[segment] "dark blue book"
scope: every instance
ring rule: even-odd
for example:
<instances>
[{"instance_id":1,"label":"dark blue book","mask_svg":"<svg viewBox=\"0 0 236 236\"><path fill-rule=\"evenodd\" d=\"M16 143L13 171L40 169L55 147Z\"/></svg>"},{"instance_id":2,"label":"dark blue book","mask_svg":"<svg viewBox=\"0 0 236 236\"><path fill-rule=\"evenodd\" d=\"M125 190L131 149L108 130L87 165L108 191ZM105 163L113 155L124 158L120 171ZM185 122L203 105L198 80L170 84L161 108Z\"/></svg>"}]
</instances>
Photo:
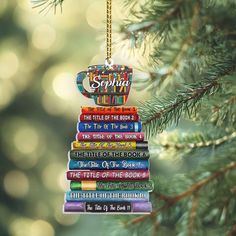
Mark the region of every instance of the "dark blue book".
<instances>
[{"instance_id":1,"label":"dark blue book","mask_svg":"<svg viewBox=\"0 0 236 236\"><path fill-rule=\"evenodd\" d=\"M139 132L142 130L142 126L141 122L79 122L77 126L77 130L81 132Z\"/></svg>"},{"instance_id":2,"label":"dark blue book","mask_svg":"<svg viewBox=\"0 0 236 236\"><path fill-rule=\"evenodd\" d=\"M131 169L138 170L144 170L149 168L149 164L148 160L83 160L79 161L75 160L70 160L69 163L69 169L72 170L80 169L81 170L90 170L88 169L95 170L103 170L101 169L110 170L133 170Z\"/></svg>"}]
</instances>

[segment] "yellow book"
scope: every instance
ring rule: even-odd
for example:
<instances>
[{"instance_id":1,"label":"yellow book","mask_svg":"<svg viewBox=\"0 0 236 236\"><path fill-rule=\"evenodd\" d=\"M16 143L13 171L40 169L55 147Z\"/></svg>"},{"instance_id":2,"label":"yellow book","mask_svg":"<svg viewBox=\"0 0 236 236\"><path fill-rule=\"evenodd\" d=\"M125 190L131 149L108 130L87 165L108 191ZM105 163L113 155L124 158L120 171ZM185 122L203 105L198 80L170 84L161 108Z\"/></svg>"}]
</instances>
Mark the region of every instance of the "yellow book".
<instances>
[{"instance_id":1,"label":"yellow book","mask_svg":"<svg viewBox=\"0 0 236 236\"><path fill-rule=\"evenodd\" d=\"M148 147L148 146L147 142L143 141L145 142L127 141L128 142L123 141L119 142L103 142L105 141L99 142L95 142L77 141L73 141L71 146L72 150L95 150L127 150L144 149Z\"/></svg>"}]
</instances>

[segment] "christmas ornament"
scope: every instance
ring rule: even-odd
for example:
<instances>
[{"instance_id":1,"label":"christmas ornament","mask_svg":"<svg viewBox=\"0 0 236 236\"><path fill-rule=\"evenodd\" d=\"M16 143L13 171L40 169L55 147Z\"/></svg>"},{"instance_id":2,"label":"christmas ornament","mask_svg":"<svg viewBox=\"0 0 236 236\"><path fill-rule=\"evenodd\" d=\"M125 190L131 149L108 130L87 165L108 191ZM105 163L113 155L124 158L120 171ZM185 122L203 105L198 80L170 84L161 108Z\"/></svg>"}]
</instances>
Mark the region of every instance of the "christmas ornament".
<instances>
[{"instance_id":1,"label":"christmas ornament","mask_svg":"<svg viewBox=\"0 0 236 236\"><path fill-rule=\"evenodd\" d=\"M76 140L72 142L71 149L68 154L68 170L66 174L67 180L71 181L70 186L70 191L67 191L65 195L64 213L85 213L92 214L96 213L129 214L148 214L152 211L152 206L149 200L149 192L153 190L153 184L150 179L148 142L144 140L144 135L138 113L137 107L117 107L126 103L130 90L132 82L133 70L127 66L114 64L111 56L112 36L112 0L107 0L107 32L106 36L107 52L107 57L104 64L89 66L87 70L78 73L76 81L79 91L86 97L94 100L95 104L102 106L100 107L82 107L77 126ZM90 92L85 88L83 84L85 80L89 80Z\"/></svg>"}]
</instances>

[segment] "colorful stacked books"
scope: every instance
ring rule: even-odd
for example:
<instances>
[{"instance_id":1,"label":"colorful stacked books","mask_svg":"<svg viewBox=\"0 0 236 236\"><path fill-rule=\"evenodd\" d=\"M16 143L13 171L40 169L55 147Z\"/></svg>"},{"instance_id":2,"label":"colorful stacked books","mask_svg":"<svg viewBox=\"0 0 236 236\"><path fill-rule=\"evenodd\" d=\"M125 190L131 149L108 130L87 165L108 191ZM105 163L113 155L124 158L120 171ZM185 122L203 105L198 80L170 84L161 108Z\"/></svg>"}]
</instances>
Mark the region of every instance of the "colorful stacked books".
<instances>
[{"instance_id":1,"label":"colorful stacked books","mask_svg":"<svg viewBox=\"0 0 236 236\"><path fill-rule=\"evenodd\" d=\"M142 126L138 114L137 107L82 107L81 113L77 128L76 141L72 142L71 150L69 152L69 161L68 165L67 178L70 182L70 189L65 196L64 213L102 213L125 214L138 213L146 214L151 212L152 208L149 198L149 192L153 190L153 183L150 179L149 168L149 159L148 142L144 140L144 133L141 132Z\"/></svg>"}]
</instances>

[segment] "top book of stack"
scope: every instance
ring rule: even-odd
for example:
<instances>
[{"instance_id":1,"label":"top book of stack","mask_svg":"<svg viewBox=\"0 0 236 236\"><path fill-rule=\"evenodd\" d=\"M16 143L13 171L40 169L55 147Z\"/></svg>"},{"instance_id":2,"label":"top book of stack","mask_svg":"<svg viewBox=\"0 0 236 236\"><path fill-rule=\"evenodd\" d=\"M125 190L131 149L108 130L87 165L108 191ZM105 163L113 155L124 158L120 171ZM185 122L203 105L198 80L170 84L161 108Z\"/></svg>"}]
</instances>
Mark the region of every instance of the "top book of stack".
<instances>
[{"instance_id":1,"label":"top book of stack","mask_svg":"<svg viewBox=\"0 0 236 236\"><path fill-rule=\"evenodd\" d=\"M126 106L124 107L82 107L81 112L82 110L82 114L138 114L138 110L137 107L131 106Z\"/></svg>"}]
</instances>

